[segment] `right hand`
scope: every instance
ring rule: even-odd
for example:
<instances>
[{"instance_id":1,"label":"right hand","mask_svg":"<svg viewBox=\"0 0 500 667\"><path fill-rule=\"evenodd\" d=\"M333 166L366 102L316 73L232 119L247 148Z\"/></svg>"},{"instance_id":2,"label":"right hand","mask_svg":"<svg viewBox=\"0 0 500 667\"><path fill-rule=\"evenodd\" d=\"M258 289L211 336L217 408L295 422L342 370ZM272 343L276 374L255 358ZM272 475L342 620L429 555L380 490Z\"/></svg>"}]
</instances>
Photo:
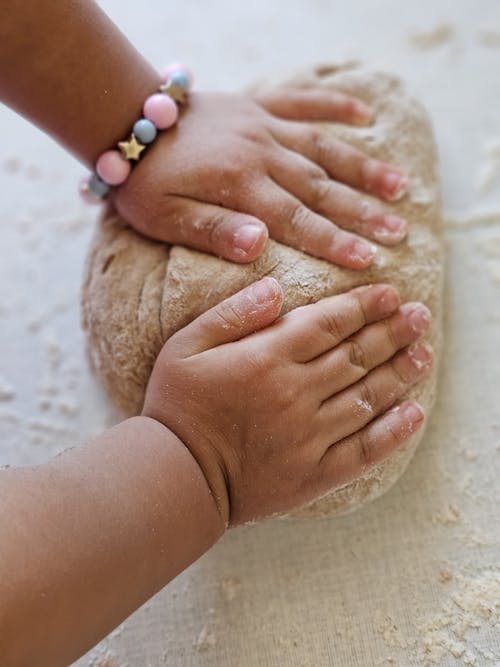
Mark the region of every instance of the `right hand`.
<instances>
[{"instance_id":1,"label":"right hand","mask_svg":"<svg viewBox=\"0 0 500 667\"><path fill-rule=\"evenodd\" d=\"M416 342L429 325L429 311L417 302L400 306L397 292L388 285L365 286L294 310L277 320L282 301L282 289L273 278L264 278L211 309L169 339L159 355L147 389L143 414L164 424L184 442L202 470L224 522L234 525L301 506L357 477L389 455L423 424L423 410L413 401L400 401L409 388L426 375L433 362L431 348Z\"/></svg>"}]
</instances>

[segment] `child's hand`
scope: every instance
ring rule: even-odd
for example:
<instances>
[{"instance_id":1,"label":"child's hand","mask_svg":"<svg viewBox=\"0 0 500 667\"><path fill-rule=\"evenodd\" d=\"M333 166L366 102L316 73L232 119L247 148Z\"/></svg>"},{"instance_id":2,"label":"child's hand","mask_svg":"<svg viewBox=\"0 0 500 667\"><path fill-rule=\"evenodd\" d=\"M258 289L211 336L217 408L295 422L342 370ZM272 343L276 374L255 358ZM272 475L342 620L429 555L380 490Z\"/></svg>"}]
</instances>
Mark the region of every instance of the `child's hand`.
<instances>
[{"instance_id":1,"label":"child's hand","mask_svg":"<svg viewBox=\"0 0 500 667\"><path fill-rule=\"evenodd\" d=\"M361 190L391 202L404 194L405 178L399 170L370 157L340 140L329 138L310 125L298 120L337 120L357 124L369 122L370 110L359 100L332 91L311 90L299 92L280 91L255 101L249 97L226 94L193 94L176 127L162 133L148 153L115 195L114 201L121 215L142 233L168 242L186 245L215 254L236 262L254 261L264 247L267 235L283 243L349 268L362 269L372 263L376 248L361 235L388 245L399 243L406 234L406 222L363 198L356 190Z\"/></svg>"},{"instance_id":2,"label":"child's hand","mask_svg":"<svg viewBox=\"0 0 500 667\"><path fill-rule=\"evenodd\" d=\"M410 400L391 410L409 388L426 374L432 363L432 351L423 344L412 345L429 326L429 311L419 303L400 306L398 296L392 287L385 285L368 286L297 309L277 320L282 300L281 288L273 278L265 278L216 306L173 336L165 345L155 365L147 391L143 414L162 422L184 442L202 470L224 521L233 525L300 506L355 478L390 454L422 424L424 417L420 407Z\"/></svg>"}]
</instances>

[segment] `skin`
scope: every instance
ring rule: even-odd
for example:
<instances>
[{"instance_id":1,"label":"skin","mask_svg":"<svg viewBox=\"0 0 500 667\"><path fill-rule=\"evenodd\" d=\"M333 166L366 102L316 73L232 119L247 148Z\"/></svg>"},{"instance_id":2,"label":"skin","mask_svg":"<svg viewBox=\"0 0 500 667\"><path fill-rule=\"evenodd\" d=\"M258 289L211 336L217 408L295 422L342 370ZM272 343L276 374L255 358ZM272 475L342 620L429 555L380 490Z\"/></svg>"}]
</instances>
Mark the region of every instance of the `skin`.
<instances>
[{"instance_id":1,"label":"skin","mask_svg":"<svg viewBox=\"0 0 500 667\"><path fill-rule=\"evenodd\" d=\"M44 465L0 471L0 532L4 537L0 554L0 651L3 667L66 665L82 654L219 539L226 528L295 508L354 478L390 454L423 424L424 415L416 402L400 401L409 388L427 373L432 364L432 350L417 341L429 326L429 312L419 303L400 305L396 292L388 285L365 287L300 308L279 319L283 291L273 278L265 278L208 311L174 336L164 346L151 376L142 416L125 421L85 445L69 450Z\"/></svg>"},{"instance_id":2,"label":"skin","mask_svg":"<svg viewBox=\"0 0 500 667\"><path fill-rule=\"evenodd\" d=\"M397 167L382 163L338 140L324 138L306 120L339 121L354 124L368 124L374 114L362 101L332 90L280 90L261 97L206 93L194 93L176 128L161 133L124 185L115 190L114 203L123 217L139 231L154 238L204 250L237 262L252 262L262 252L267 236L354 270L371 265L377 248L362 237L390 245L404 240L407 222L391 214L379 201L360 198L359 190L390 202L404 195L405 177ZM9 0L4 0L0 33L0 98L54 137L91 169L99 155L127 137L134 120L140 117L143 100L157 89L161 79L100 9L91 0L28 0Z\"/></svg>"},{"instance_id":3,"label":"skin","mask_svg":"<svg viewBox=\"0 0 500 667\"><path fill-rule=\"evenodd\" d=\"M2 666L57 667L77 658L217 541L228 527L295 508L350 480L390 454L423 424L423 412L413 401L398 402L432 365L432 351L416 342L429 324L429 312L418 303L401 306L390 286L369 286L299 309L279 319L282 297L280 285L267 277L203 315L167 341L153 370L142 416L125 421L81 447L71 449L42 466L0 470L0 653ZM202 249L241 263L255 260L269 236L339 264L360 270L373 260L373 249L362 237L393 245L405 237L405 222L387 214L383 202L401 197L406 179L397 168L374 160L340 141L322 138L305 120L335 120L359 125L371 121L371 111L360 101L333 90L281 91L259 97L194 93L176 128L162 133L124 185L113 192L112 201L129 223L149 236ZM127 135L146 97L158 87L159 76L92 1L86 0L4 0L0 25L0 93L2 100L44 129L89 167L99 155Z\"/></svg>"}]
</instances>

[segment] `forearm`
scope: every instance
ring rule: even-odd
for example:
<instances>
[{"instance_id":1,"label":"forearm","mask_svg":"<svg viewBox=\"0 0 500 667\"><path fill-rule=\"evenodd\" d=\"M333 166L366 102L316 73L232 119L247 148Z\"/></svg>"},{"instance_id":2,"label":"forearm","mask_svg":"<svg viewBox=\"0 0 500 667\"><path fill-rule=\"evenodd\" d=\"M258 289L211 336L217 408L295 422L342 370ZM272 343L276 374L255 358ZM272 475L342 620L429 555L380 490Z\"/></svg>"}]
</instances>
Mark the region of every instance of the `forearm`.
<instances>
[{"instance_id":1,"label":"forearm","mask_svg":"<svg viewBox=\"0 0 500 667\"><path fill-rule=\"evenodd\" d=\"M2 539L0 558L0 655L2 666L23 665L51 666L66 665L89 648L211 546L223 532L224 528L204 477L194 459L177 437L157 422L143 416L125 421L84 446L66 452L49 463L35 468L5 470L0 473L0 532ZM25 627L30 627L30 642L25 641Z\"/></svg>"},{"instance_id":2,"label":"forearm","mask_svg":"<svg viewBox=\"0 0 500 667\"><path fill-rule=\"evenodd\" d=\"M92 0L3 0L0 27L0 99L48 133L89 166L93 166L99 154L125 138L135 120L141 116L141 110L144 99L158 87L159 76Z\"/></svg>"}]
</instances>

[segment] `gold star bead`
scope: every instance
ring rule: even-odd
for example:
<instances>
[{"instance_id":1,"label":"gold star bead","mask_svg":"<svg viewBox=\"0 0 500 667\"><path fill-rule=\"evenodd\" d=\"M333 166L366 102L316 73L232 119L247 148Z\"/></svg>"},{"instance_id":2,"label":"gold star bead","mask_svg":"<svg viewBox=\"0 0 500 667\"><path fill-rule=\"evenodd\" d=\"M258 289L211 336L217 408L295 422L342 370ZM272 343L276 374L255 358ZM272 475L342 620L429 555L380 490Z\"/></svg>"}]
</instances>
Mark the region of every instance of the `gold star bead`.
<instances>
[{"instance_id":1,"label":"gold star bead","mask_svg":"<svg viewBox=\"0 0 500 667\"><path fill-rule=\"evenodd\" d=\"M137 141L136 137L132 134L129 140L120 142L118 145L123 157L128 160L139 160L140 155L145 148L145 146Z\"/></svg>"},{"instance_id":2,"label":"gold star bead","mask_svg":"<svg viewBox=\"0 0 500 667\"><path fill-rule=\"evenodd\" d=\"M182 105L186 103L187 99L186 91L182 87L177 84L173 82L168 82L160 87L160 91L165 94L169 95L175 102Z\"/></svg>"}]
</instances>

